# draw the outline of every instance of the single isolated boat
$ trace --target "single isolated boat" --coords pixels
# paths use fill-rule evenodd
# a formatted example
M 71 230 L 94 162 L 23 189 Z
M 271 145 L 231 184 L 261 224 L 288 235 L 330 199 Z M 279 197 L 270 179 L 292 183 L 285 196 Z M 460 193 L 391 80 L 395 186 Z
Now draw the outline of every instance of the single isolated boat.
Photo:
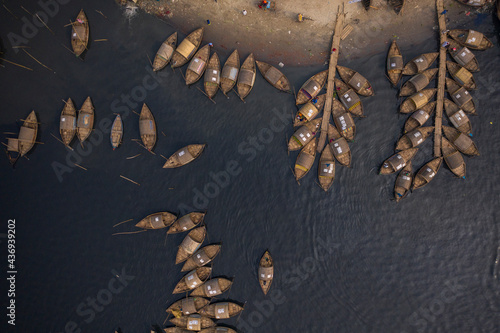
M 491 48 L 493 44 L 483 33 L 470 29 L 469 30 L 463 29 L 453 29 L 448 32 L 448 35 L 451 37 L 461 45 L 476 50 L 485 50 Z
M 462 87 L 456 82 L 452 79 L 446 77 L 446 85 L 448 93 L 450 94 L 453 101 L 464 111 L 471 114 L 476 114 L 476 109 L 475 104 L 469 92 L 463 87 Z
M 333 98 L 332 109 L 332 113 L 335 124 L 340 134 L 348 140 L 353 142 L 356 132 L 356 127 L 353 119 L 350 113 L 348 113 L 342 104 L 337 100 Z
M 180 149 L 168 158 L 162 168 L 175 168 L 186 165 L 194 160 L 200 156 L 207 144 L 193 144 L 184 147 Z
M 191 296 L 215 297 L 223 293 L 229 289 L 232 284 L 232 281 L 224 278 L 215 278 L 205 282 L 204 284 L 196 288 L 191 292 Z
M 197 314 L 192 314 L 190 315 L 172 319 L 169 321 L 178 327 L 185 329 L 189 331 L 198 331 L 201 329 L 217 326 L 214 321 L 207 317 L 201 316 Z
M 240 99 L 244 100 L 248 95 L 254 86 L 256 73 L 256 69 L 254 55 L 250 54 L 243 63 L 239 72 L 237 83 L 237 88 Z
M 272 283 L 274 276 L 274 267 L 273 260 L 268 249 L 266 251 L 259 261 L 259 267 L 258 271 L 259 279 L 259 283 L 264 294 L 267 295 Z
M 365 117 L 364 115 L 363 106 L 359 97 L 356 92 L 343 82 L 342 80 L 335 78 L 334 82 L 336 89 L 337 94 L 341 102 L 348 112 L 357 117 Z
M 364 96 L 373 96 L 374 92 L 372 86 L 367 79 L 357 72 L 349 68 L 337 65 L 337 69 L 342 80 L 348 84 L 357 93 Z
M 297 105 L 305 103 L 317 96 L 325 84 L 327 79 L 328 74 L 328 70 L 325 70 L 314 75 L 304 83 L 300 89 L 297 94 L 296 101 Z
M 183 216 L 173 223 L 167 232 L 167 234 L 171 234 L 183 232 L 188 231 L 192 229 L 202 222 L 206 213 L 195 212 L 191 212 Z
M 405 198 L 410 191 L 411 186 L 413 179 L 412 164 L 410 160 L 400 172 L 397 178 L 395 183 L 394 190 L 395 201 L 398 202 L 402 199 Z
M 206 234 L 206 226 L 196 228 L 192 229 L 185 237 L 180 245 L 176 256 L 176 260 L 175 265 L 185 261 L 189 258 L 199 249 L 205 238 Z
M 256 64 L 263 77 L 274 87 L 279 90 L 284 92 L 291 93 L 291 85 L 289 81 L 283 73 L 275 67 L 268 64 L 260 61 L 256 61 Z
M 186 71 L 185 79 L 186 81 L 186 85 L 190 85 L 193 84 L 199 80 L 205 71 L 210 54 L 210 46 L 207 44 L 197 51 L 193 58 L 190 62 Z
M 201 267 L 209 263 L 217 256 L 221 249 L 221 245 L 217 244 L 212 244 L 214 245 L 209 245 L 202 248 L 197 251 L 190 257 L 186 261 L 184 265 L 181 270 L 181 272 L 189 271 L 194 269 L 198 267 Z
M 398 152 L 386 160 L 383 164 L 380 170 L 380 174 L 386 175 L 394 173 L 398 171 L 404 167 L 415 155 L 418 151 L 418 148 L 411 148 L 406 150 Z
M 444 105 L 446 113 L 450 121 L 456 129 L 465 134 L 471 135 L 472 127 L 471 123 L 468 117 L 463 110 L 459 108 L 456 104 L 451 101 L 447 99 L 444 99 Z
M 210 58 L 205 72 L 204 79 L 204 90 L 207 95 L 211 100 L 215 96 L 219 88 L 220 80 L 220 61 L 216 52 Z
M 239 314 L 243 311 L 243 307 L 233 302 L 218 302 L 206 306 L 198 312 L 202 315 L 210 318 L 214 318 L 218 320 L 221 319 L 227 319 L 235 316 Z
M 405 83 L 401 88 L 399 96 L 409 96 L 414 94 L 426 88 L 433 79 L 438 72 L 438 68 L 434 68 L 425 70 L 421 73 L 414 76 Z
M 112 125 L 110 137 L 111 144 L 114 151 L 121 144 L 123 135 L 123 123 L 121 118 L 120 115 L 117 115 Z
M 335 161 L 334 156 L 331 149 L 331 146 L 327 144 L 324 148 L 322 153 L 320 157 L 318 169 L 318 178 L 320 186 L 326 193 L 329 190 L 333 183 L 335 176 Z
M 411 131 L 419 127 L 424 125 L 433 113 L 434 113 L 437 102 L 433 101 L 425 105 L 416 111 L 412 113 L 412 114 L 408 119 L 405 124 L 404 131 L 406 133 Z
M 467 155 L 478 156 L 479 154 L 477 147 L 470 137 L 454 128 L 446 126 L 442 127 L 446 138 L 450 141 L 452 145 L 456 147 L 459 151 Z
M 401 104 L 399 112 L 402 113 L 410 113 L 415 111 L 423 107 L 433 98 L 438 89 L 434 88 L 432 89 L 425 89 L 409 97 Z
M 456 63 L 449 61 L 446 62 L 448 71 L 456 82 L 461 86 L 469 90 L 476 90 L 477 86 L 472 73 L 468 71 L 465 67 L 463 67 Z
M 404 66 L 403 71 L 403 75 L 413 75 L 421 73 L 430 67 L 439 55 L 438 51 L 434 53 L 429 53 L 423 54 L 413 59 Z
M 171 226 L 176 220 L 176 215 L 169 212 L 161 212 L 149 215 L 136 224 L 136 227 L 152 230 L 160 229 Z
M 442 163 L 443 157 L 437 157 L 426 164 L 418 171 L 414 178 L 413 183 L 413 190 L 424 187 L 426 185 L 433 179 L 439 170 Z
M 457 149 L 446 139 L 442 137 L 442 153 L 445 161 L 449 169 L 458 177 L 465 179 L 466 171 L 466 165 L 464 161 L 463 157 Z
M 300 152 L 297 158 L 295 165 L 294 171 L 295 177 L 297 181 L 304 177 L 309 171 L 313 165 L 316 155 L 317 141 L 315 137 L 314 139 L 304 146 Z
M 420 127 L 413 130 L 403 135 L 398 141 L 396 146 L 396 150 L 405 150 L 411 148 L 417 147 L 427 139 L 434 130 L 433 125 L 428 127 Z
M 389 49 L 387 57 L 387 64 L 386 68 L 388 77 L 391 83 L 395 86 L 397 85 L 401 78 L 404 65 L 402 55 L 398 46 L 395 40 L 393 40 Z
M 203 36 L 204 28 L 199 28 L 187 36 L 179 45 L 175 50 L 173 55 L 171 59 L 171 64 L 172 68 L 180 67 L 187 63 L 191 58 L 199 47 L 201 43 Z
M 156 124 L 153 116 L 148 106 L 144 103 L 140 114 L 139 121 L 140 136 L 143 143 L 146 149 L 150 151 L 152 150 L 156 142 L 157 137 L 156 128 Z
M 234 50 L 233 52 L 226 61 L 224 65 L 222 70 L 221 77 L 220 88 L 224 95 L 226 95 L 233 88 L 236 83 L 238 76 L 240 65 L 240 61 L 238 51 Z
M 203 285 L 203 284 L 210 276 L 212 268 L 210 267 L 200 267 L 186 274 L 178 283 L 174 289 L 173 294 L 183 293 L 194 289 L 198 287 Z M 193 296 L 205 296 L 203 295 L 190 295 Z
M 174 314 L 175 312 L 180 313 L 185 316 L 191 314 L 200 312 L 198 311 L 206 306 L 210 301 L 204 298 L 200 297 L 185 297 L 175 302 L 167 308 L 166 312 L 169 313 Z
M 16 159 L 20 157 L 25 156 L 32 148 L 35 144 L 37 135 L 38 127 L 37 117 L 36 116 L 35 111 L 32 111 L 24 121 L 20 129 L 19 133 L 18 138 L 8 138 L 7 145 L 7 152 L 16 152 L 17 154 Z M 9 153 L 9 158 L 12 162 L 14 160 Z
M 301 107 L 295 116 L 293 126 L 295 127 L 303 125 L 309 121 L 313 120 L 320 112 L 323 107 L 325 103 L 326 98 L 326 94 L 322 94 L 313 99 L 309 101 Z
M 77 122 L 76 134 L 81 143 L 82 143 L 88 138 L 91 133 L 93 129 L 94 119 L 94 107 L 90 97 L 87 98 L 81 108 L 78 115 Z
M 72 22 L 72 30 L 71 43 L 74 54 L 78 57 L 87 49 L 88 42 L 89 36 L 89 26 L 87 18 L 82 8 L 77 17 L 75 22 Z
M 63 142 L 68 148 L 76 133 L 76 110 L 72 100 L 69 98 L 64 107 L 61 114 L 60 121 L 60 133 Z
M 347 140 L 342 136 L 340 134 L 337 129 L 333 125 L 329 124 L 328 129 L 328 141 L 334 155 L 337 160 L 340 164 L 345 166 L 350 167 L 352 158 L 350 149 Z
M 288 143 L 288 150 L 291 151 L 299 150 L 311 141 L 315 136 L 321 124 L 322 118 L 316 118 L 311 121 L 307 122 L 302 126 L 293 134 Z
M 461 45 L 457 42 L 453 40 L 449 40 L 449 45 L 447 48 L 450 54 L 456 62 L 468 70 L 468 71 L 475 72 L 479 71 L 479 64 L 476 58 L 472 52 L 466 47 Z
M 167 38 L 162 44 L 156 54 L 155 58 L 153 62 L 153 71 L 158 71 L 166 67 L 170 61 L 174 53 L 177 42 L 177 32 L 175 32 Z

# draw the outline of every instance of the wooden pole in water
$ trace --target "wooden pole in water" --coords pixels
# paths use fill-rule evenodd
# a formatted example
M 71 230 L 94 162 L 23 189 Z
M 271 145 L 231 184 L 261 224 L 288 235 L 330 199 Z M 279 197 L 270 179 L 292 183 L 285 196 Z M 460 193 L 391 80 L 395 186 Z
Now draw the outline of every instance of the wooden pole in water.
M 140 186 L 140 184 L 122 175 L 120 175 L 120 177 L 133 183 L 139 186 Z
M 28 70 L 32 71 L 34 70 L 30 68 L 16 63 L 10 61 L 0 57 L 0 60 L 2 60 L 6 62 L 14 65 Z
M 29 56 L 33 59 L 38 63 L 47 69 L 51 71 L 53 71 L 52 69 L 42 63 L 33 56 L 23 48 L 22 50 Z
M 130 220 L 123 221 L 118 223 L 113 226 L 113 228 L 124 223 L 129 222 L 134 220 L 132 219 L 128 219 Z
M 445 83 L 446 69 L 446 49 L 443 44 L 447 41 L 447 34 L 443 32 L 446 31 L 446 20 L 444 10 L 443 0 L 436 0 L 436 8 L 438 17 L 439 25 L 440 41 L 439 64 L 438 84 L 437 99 L 435 120 L 434 139 L 434 157 L 441 157 L 442 129 L 442 121 L 443 107 Z

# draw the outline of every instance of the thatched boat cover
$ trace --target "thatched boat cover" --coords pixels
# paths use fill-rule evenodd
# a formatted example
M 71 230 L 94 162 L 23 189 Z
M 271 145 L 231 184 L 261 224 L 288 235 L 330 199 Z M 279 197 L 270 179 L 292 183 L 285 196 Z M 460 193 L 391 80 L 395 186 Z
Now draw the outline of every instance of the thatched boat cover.
M 344 107 L 350 111 L 351 111 L 358 106 L 361 102 L 361 101 L 358 95 L 351 89 L 348 90 L 348 91 L 343 94 L 339 95 L 340 100 L 344 106 Z
M 460 109 L 460 110 L 455 113 L 449 117 L 451 123 L 457 128 L 461 127 L 460 126 L 468 124 L 469 120 L 467 116 L 465 115 L 464 111 Z
M 19 140 L 15 138 L 8 138 L 7 146 L 7 150 L 10 151 L 15 152 L 19 152 Z
M 157 53 L 157 57 L 158 56 L 164 60 L 167 61 L 170 59 L 174 51 L 174 48 L 170 45 L 166 43 L 162 43 L 161 47 L 160 48 Z
M 201 317 L 197 315 L 193 316 L 189 316 L 187 320 L 186 328 L 189 330 L 194 331 L 199 331 L 201 328 Z
M 205 73 L 205 79 L 204 77 L 205 82 L 213 83 L 218 85 L 220 82 L 220 71 L 215 69 L 207 69 L 207 71 Z
M 321 89 L 321 85 L 319 83 L 312 79 L 309 79 L 301 90 L 306 93 L 306 94 L 308 98 L 312 98 L 312 96 L 316 96 L 320 89 Z
M 203 59 L 199 58 L 194 58 L 190 63 L 188 67 L 188 70 L 190 70 L 194 72 L 199 75 L 201 75 L 201 74 L 205 68 L 205 66 L 206 62 Z
M 181 230 L 188 230 L 193 228 L 197 225 L 192 221 L 190 214 L 188 214 L 183 216 L 177 221 L 177 222 Z
M 458 89 L 458 90 L 451 94 L 452 99 L 454 100 L 457 105 L 462 106 L 468 102 L 472 100 L 472 96 L 469 93 L 465 88 L 462 87 Z
M 192 53 L 196 50 L 197 47 L 190 41 L 186 38 L 185 38 L 177 48 L 176 51 L 181 54 L 184 58 L 188 59 Z
M 355 73 L 350 79 L 347 83 L 352 87 L 358 91 L 368 82 L 367 79 L 357 72 L 355 72 Z
M 19 134 L 18 139 L 22 145 L 23 144 L 26 145 L 34 141 L 34 137 L 36 136 L 36 129 L 30 127 L 22 126 L 21 126 Z
M 181 301 L 181 309 L 183 314 L 188 315 L 194 313 L 195 313 L 199 310 L 196 309 L 195 300 L 195 298 L 193 297 L 189 297 L 187 298 L 183 298 Z
M 239 69 L 235 67 L 229 66 L 224 66 L 221 74 L 222 78 L 226 78 L 235 82 L 238 76 Z
M 469 82 L 473 77 L 472 73 L 471 73 L 466 69 L 463 67 L 461 67 L 458 71 L 454 73 L 454 76 L 457 81 L 458 82 L 462 85 L 465 85 L 469 83 Z
M 197 270 L 194 270 L 189 273 L 186 276 L 184 280 L 189 289 L 193 289 L 202 284 L 203 284 L 203 281 L 198 277 Z
M 334 174 L 335 162 L 333 161 L 322 161 L 321 163 L 320 161 L 319 172 L 319 177 L 325 177 L 332 178 L 334 177 L 333 172 Z M 330 149 L 327 145 L 325 148 L 326 149 Z
M 401 177 L 397 177 L 395 185 L 404 189 L 408 191 L 410 189 L 412 181 L 412 178 L 408 176 L 404 175 L 401 175 Z
M 465 43 L 472 46 L 473 47 L 477 48 L 480 46 L 484 36 L 482 33 L 475 31 L 471 29 L 472 30 L 469 30 Z
M 404 160 L 400 154 L 395 154 L 388 159 L 387 162 L 392 166 L 393 170 L 397 171 L 405 166 L 406 164 L 405 160 Z
M 311 155 L 307 153 L 300 153 L 298 157 L 296 162 L 295 167 L 307 172 L 311 167 L 314 164 L 315 156 Z
M 184 165 L 190 162 L 194 159 L 194 157 L 189 150 L 189 146 L 185 146 L 187 147 L 183 147 L 176 155 L 177 158 L 180 164 Z
M 473 54 L 467 47 L 464 47 L 455 53 L 454 58 L 461 66 L 465 66 L 471 61 L 475 58 Z
M 310 101 L 309 100 L 301 109 L 301 114 L 308 120 L 310 120 L 319 113 L 319 111 L 317 107 Z
M 165 226 L 163 222 L 163 218 L 162 213 L 157 213 L 159 214 L 154 214 L 149 216 L 149 222 L 151 226 L 153 229 L 164 228 Z
M 73 31 L 72 40 L 75 40 L 83 42 L 85 41 L 86 33 L 86 29 L 84 25 L 76 25 L 76 23 L 73 27 Z
M 430 116 L 429 113 L 428 113 L 423 110 L 418 110 L 411 115 L 411 118 L 415 119 L 420 125 L 422 125 L 428 120 Z
M 341 131 L 345 131 L 345 130 L 355 126 L 354 122 L 352 118 L 348 116 L 345 116 L 348 114 L 345 114 L 338 117 L 337 118 L 341 125 Z
M 331 145 L 333 149 L 333 152 L 336 157 L 341 155 L 345 153 L 350 151 L 349 145 L 344 137 L 342 137 L 332 142 Z
M 246 69 L 241 69 L 239 74 L 238 83 L 241 84 L 245 84 L 252 87 L 255 81 L 255 74 L 253 71 Z
M 410 99 L 413 103 L 415 108 L 416 109 L 420 108 L 428 103 L 429 100 L 428 99 L 427 95 L 423 93 L 418 93 L 411 96 Z
M 421 73 L 411 78 L 409 81 L 414 87 L 416 91 L 419 91 L 425 88 L 429 83 L 429 79 L 425 74 Z
M 215 303 L 215 318 L 218 319 L 226 319 L 230 318 L 229 309 L 229 304 L 230 303 L 226 302 Z
M 417 72 L 421 72 L 428 68 L 430 65 L 426 57 L 422 55 L 422 56 L 419 57 L 413 60 L 413 62 L 415 65 L 417 69 Z
M 222 293 L 222 291 L 220 288 L 218 279 L 214 279 L 207 281 L 204 285 L 204 291 L 207 296 L 216 296 Z
M 388 71 L 397 71 L 402 70 L 404 66 L 403 59 L 401 55 L 393 55 L 387 59 L 387 65 Z
M 154 125 L 153 120 L 147 119 L 142 119 L 144 120 L 140 120 L 140 127 L 139 125 L 141 135 L 154 135 L 156 134 Z
M 274 269 L 271 265 L 271 267 L 265 267 L 259 266 L 259 279 L 266 281 L 269 281 L 273 279 Z M 303 155 L 305 155 L 304 153 Z
M 436 173 L 434 170 L 429 167 L 427 167 L 419 173 L 421 177 L 423 177 L 427 182 L 428 183 L 432 180 Z
M 297 139 L 301 145 L 303 145 L 310 141 L 312 137 L 314 137 L 315 133 L 314 135 L 311 130 L 306 126 L 302 126 L 294 133 L 293 137 Z
M 195 252 L 201 245 L 202 243 L 195 240 L 188 235 L 187 235 L 182 242 L 180 246 L 182 248 L 188 253 L 191 254 Z
M 76 117 L 69 115 L 63 115 L 62 117 L 61 115 L 60 128 L 60 129 L 65 130 L 74 130 L 76 127 Z
M 462 133 L 460 133 L 460 134 L 453 142 L 454 145 L 461 151 L 467 151 L 473 144 L 472 138 L 471 140 L 470 137 Z
M 195 254 L 192 258 L 196 265 L 200 267 L 204 265 L 212 259 L 210 258 L 209 258 L 205 251 L 200 251 L 199 253 Z
M 460 152 L 456 151 L 455 152 L 446 156 L 444 156 L 446 162 L 450 169 L 454 170 L 460 167 L 464 164 L 464 160 Z

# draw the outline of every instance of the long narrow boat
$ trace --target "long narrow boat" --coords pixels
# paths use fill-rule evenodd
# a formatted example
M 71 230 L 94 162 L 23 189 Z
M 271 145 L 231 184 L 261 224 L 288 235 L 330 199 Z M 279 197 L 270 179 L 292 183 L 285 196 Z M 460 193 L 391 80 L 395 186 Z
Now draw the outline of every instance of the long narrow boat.
M 297 105 L 305 103 L 317 96 L 325 84 L 327 79 L 328 74 L 328 70 L 325 70 L 314 75 L 310 78 L 302 85 L 297 94 L 296 101 Z
M 223 293 L 229 289 L 233 282 L 225 278 L 214 278 L 207 281 L 202 285 L 196 288 L 191 292 L 191 296 L 214 297 L 219 295 Z
M 218 320 L 221 319 L 227 319 L 238 315 L 242 312 L 244 308 L 237 304 L 233 302 L 218 302 L 206 306 L 198 312 L 202 315 L 210 318 L 214 318 Z
M 202 226 L 197 228 L 192 229 L 185 237 L 180 245 L 176 256 L 176 260 L 175 265 L 185 261 L 189 258 L 199 249 L 205 238 L 206 234 L 206 226 Z
M 380 170 L 380 174 L 386 175 L 394 173 L 403 168 L 415 155 L 418 151 L 419 148 L 412 148 L 399 152 L 393 155 L 384 162 Z
M 24 121 L 20 129 L 19 133 L 18 138 L 8 138 L 7 147 L 7 152 L 17 152 L 17 158 L 24 156 L 31 150 L 34 145 L 36 141 L 38 126 L 37 118 L 35 112 L 36 111 L 32 111 Z M 12 161 L 15 160 L 9 155 L 9 159 Z
M 221 246 L 220 244 L 212 244 L 214 245 L 209 245 L 202 248 L 197 251 L 189 258 L 187 260 L 181 270 L 181 272 L 189 271 L 194 269 L 198 267 L 201 267 L 211 262 L 218 254 L 220 252 Z
M 351 115 L 337 99 L 333 99 L 332 106 L 332 115 L 336 126 L 339 132 L 342 136 L 346 138 L 346 140 L 353 141 L 356 133 L 356 127 L 353 119 Z
M 469 90 L 473 90 L 477 89 L 477 85 L 471 72 L 470 72 L 465 68 L 454 62 L 448 61 L 446 63 L 448 71 L 456 82 L 461 86 Z
M 463 29 L 453 29 L 448 32 L 448 35 L 451 37 L 461 45 L 476 50 L 485 50 L 491 48 L 493 44 L 483 33 L 470 29 L 469 30 Z
M 316 141 L 316 137 L 303 147 L 298 156 L 295 164 L 294 171 L 295 177 L 297 181 L 304 177 L 310 170 L 314 163 L 316 155 L 317 140 Z
M 120 115 L 117 115 L 112 125 L 110 137 L 111 144 L 114 151 L 121 144 L 123 136 L 123 123 L 121 118 Z
M 476 114 L 476 107 L 471 95 L 464 87 L 462 87 L 452 79 L 446 77 L 446 87 L 448 92 L 451 96 L 453 101 L 464 111 L 471 114 Z
M 207 144 L 191 144 L 180 149 L 168 158 L 162 168 L 175 168 L 186 165 L 194 160 L 200 156 Z
M 320 157 L 318 169 L 318 178 L 320 186 L 326 193 L 329 190 L 333 183 L 335 176 L 335 161 L 334 156 L 331 149 L 331 146 L 327 144 L 324 148 L 322 153 Z
M 416 111 L 412 113 L 412 114 L 405 123 L 404 132 L 405 133 L 409 132 L 419 127 L 424 125 L 433 113 L 434 113 L 437 102 L 433 101 L 425 105 Z
M 421 73 L 430 67 L 439 55 L 438 51 L 433 53 L 429 53 L 423 54 L 413 59 L 405 65 L 403 71 L 403 75 L 413 75 Z
M 79 111 L 78 115 L 77 122 L 76 134 L 78 138 L 82 143 L 88 138 L 91 133 L 93 129 L 94 119 L 94 107 L 90 97 L 87 98 Z
M 395 86 L 397 85 L 401 78 L 404 65 L 402 55 L 400 50 L 395 40 L 393 40 L 389 49 L 387 57 L 387 61 L 386 68 L 388 77 L 391 83 Z
M 357 72 L 349 68 L 337 65 L 337 70 L 339 74 L 343 81 L 347 83 L 357 93 L 364 96 L 373 96 L 374 92 L 371 84 L 367 79 Z
M 240 99 L 244 100 L 248 95 L 252 89 L 254 85 L 255 81 L 256 71 L 255 60 L 252 52 L 246 59 L 241 66 L 238 77 L 237 84 L 237 88 Z
M 191 212 L 183 216 L 173 223 L 167 232 L 167 234 L 171 234 L 183 232 L 188 231 L 192 229 L 202 222 L 206 214 L 206 213 L 195 212 Z
M 153 62 L 153 71 L 158 71 L 166 67 L 170 61 L 174 53 L 177 42 L 177 32 L 175 32 L 167 38 L 162 44 L 156 54 L 155 58 Z
M 470 135 L 472 130 L 472 126 L 470 121 L 468 117 L 463 110 L 454 103 L 448 99 L 444 99 L 444 105 L 446 113 L 450 121 L 456 129 L 465 134 Z
M 220 87 L 224 95 L 225 95 L 233 88 L 236 83 L 240 67 L 240 62 L 238 50 L 234 50 L 233 52 L 226 61 L 222 69 Z
M 438 68 L 434 68 L 425 70 L 421 73 L 414 76 L 405 83 L 401 88 L 399 96 L 409 96 L 414 94 L 426 88 L 433 79 L 438 72 Z
M 410 113 L 415 111 L 421 108 L 430 102 L 430 101 L 436 93 L 438 89 L 434 88 L 432 89 L 425 89 L 409 97 L 401 104 L 399 112 L 402 113 Z
M 150 110 L 148 106 L 144 103 L 140 114 L 139 121 L 139 126 L 141 139 L 143 143 L 147 150 L 151 151 L 155 145 L 157 137 L 156 128 L 156 124 L 153 115 Z
M 319 114 L 325 103 L 326 98 L 326 94 L 322 94 L 313 99 L 309 101 L 301 107 L 295 116 L 293 126 L 295 127 L 303 125 L 307 122 L 312 120 Z
M 340 79 L 335 78 L 334 83 L 336 88 L 336 92 L 341 102 L 347 110 L 349 112 L 353 115 L 357 117 L 365 117 L 364 114 L 363 106 L 359 97 L 356 92 L 352 89 Z
M 185 77 L 186 85 L 190 85 L 198 81 L 201 77 L 205 71 L 210 55 L 210 46 L 211 45 L 207 44 L 197 51 L 193 58 L 190 62 L 186 71 Z
M 396 146 L 396 150 L 405 150 L 411 148 L 417 147 L 427 139 L 434 130 L 433 125 L 428 127 L 420 127 L 409 132 L 403 135 L 398 141 Z
M 464 161 L 463 157 L 457 149 L 446 139 L 442 137 L 442 153 L 445 161 L 450 170 L 458 177 L 465 179 L 466 171 L 466 165 Z
M 75 21 L 76 22 L 72 22 L 72 30 L 71 43 L 74 54 L 78 57 L 87 49 L 88 42 L 89 36 L 89 25 L 87 17 L 82 9 L 79 13 Z
M 175 302 L 167 308 L 166 312 L 172 314 L 181 312 L 184 316 L 195 313 L 198 313 L 200 309 L 201 309 L 210 303 L 210 301 L 202 297 L 185 297 Z
M 388 4 L 393 7 L 393 10 L 397 13 L 395 14 L 400 14 L 403 10 L 404 8 L 405 0 L 388 0 Z
M 186 292 L 202 286 L 203 284 L 210 276 L 212 269 L 211 267 L 201 267 L 193 270 L 186 274 L 178 283 L 174 289 L 173 294 L 176 294 Z M 205 296 L 203 295 L 190 295 L 193 296 Z
M 288 143 L 288 150 L 291 151 L 299 150 L 311 141 L 315 136 L 321 124 L 322 118 L 317 118 L 305 123 L 303 126 L 299 127 L 297 131 L 293 134 Z
M 426 185 L 433 179 L 439 170 L 442 163 L 443 157 L 437 157 L 424 165 L 417 173 L 414 178 L 413 183 L 413 190 L 424 187 Z
M 190 315 L 172 319 L 169 321 L 178 327 L 185 329 L 189 331 L 200 331 L 198 330 L 211 327 L 215 327 L 216 325 L 214 321 L 207 317 L 201 316 L 197 314 L 192 314 Z
M 211 100 L 215 96 L 219 88 L 220 80 L 220 61 L 218 56 L 216 52 L 211 56 L 206 69 L 204 79 L 204 90 L 207 95 Z
M 61 114 L 60 121 L 60 132 L 62 140 L 65 145 L 69 147 L 75 135 L 76 131 L 76 109 L 70 97 L 66 102 Z
M 394 189 L 394 193 L 395 201 L 398 202 L 402 199 L 406 197 L 410 190 L 413 179 L 412 164 L 410 160 L 405 166 L 399 173 L 395 183 Z
M 479 155 L 477 147 L 470 137 L 454 128 L 446 126 L 442 127 L 446 138 L 461 152 L 467 155 Z
M 171 64 L 172 68 L 180 67 L 187 63 L 191 58 L 199 47 L 201 43 L 203 36 L 204 28 L 199 28 L 187 36 L 185 38 L 179 45 L 175 50 L 173 55 L 171 59 Z
M 267 249 L 259 261 L 259 266 L 258 273 L 259 283 L 264 294 L 267 295 L 272 283 L 274 276 L 274 263 L 269 251 Z
M 480 70 L 479 68 L 479 64 L 476 58 L 472 52 L 466 47 L 461 45 L 457 42 L 453 40 L 449 40 L 449 44 L 448 48 L 447 48 L 450 54 L 456 62 L 468 70 L 472 72 L 476 72 Z
M 328 129 L 328 141 L 334 155 L 337 160 L 340 164 L 345 166 L 350 167 L 352 159 L 351 152 L 347 140 L 342 136 L 340 134 L 337 129 L 333 125 L 329 124 Z
M 221 326 L 215 326 L 217 327 L 213 327 L 201 330 L 199 333 L 237 333 L 236 331 L 230 328 Z
M 171 226 L 175 222 L 177 217 L 173 214 L 169 212 L 160 212 L 149 215 L 136 224 L 136 228 L 137 227 L 145 229 L 150 229 L 152 230 L 165 228 Z
M 260 61 L 256 61 L 256 64 L 259 70 L 262 75 L 272 86 L 281 91 L 289 93 L 292 93 L 291 86 L 290 82 L 284 74 L 279 70 L 275 67 L 266 63 Z

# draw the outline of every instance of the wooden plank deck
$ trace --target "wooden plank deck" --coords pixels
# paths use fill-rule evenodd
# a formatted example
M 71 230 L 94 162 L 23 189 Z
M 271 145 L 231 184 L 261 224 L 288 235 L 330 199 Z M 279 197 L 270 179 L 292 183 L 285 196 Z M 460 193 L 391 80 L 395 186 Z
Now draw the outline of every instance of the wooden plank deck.
M 437 99 L 435 120 L 434 141 L 434 157 L 441 157 L 442 127 L 443 104 L 445 89 L 446 65 L 446 48 L 442 46 L 447 40 L 447 34 L 442 32 L 446 31 L 446 21 L 445 14 L 442 14 L 444 10 L 443 0 L 436 0 L 436 6 L 439 24 L 440 42 L 439 65 L 438 84 Z

